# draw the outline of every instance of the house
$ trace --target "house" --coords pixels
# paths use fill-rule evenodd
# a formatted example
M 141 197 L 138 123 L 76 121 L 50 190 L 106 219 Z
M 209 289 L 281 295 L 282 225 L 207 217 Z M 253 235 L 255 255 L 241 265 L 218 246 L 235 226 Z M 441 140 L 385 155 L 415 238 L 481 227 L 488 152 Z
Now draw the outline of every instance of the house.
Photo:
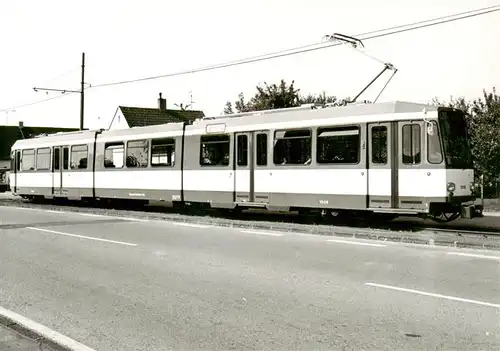
M 146 126 L 159 125 L 174 122 L 190 122 L 205 116 L 202 111 L 188 110 L 182 110 L 166 109 L 166 99 L 162 98 L 162 94 L 160 92 L 159 96 L 157 108 L 149 108 L 133 107 L 119 106 L 117 109 L 108 129 L 110 130 L 125 129 L 129 128 Z

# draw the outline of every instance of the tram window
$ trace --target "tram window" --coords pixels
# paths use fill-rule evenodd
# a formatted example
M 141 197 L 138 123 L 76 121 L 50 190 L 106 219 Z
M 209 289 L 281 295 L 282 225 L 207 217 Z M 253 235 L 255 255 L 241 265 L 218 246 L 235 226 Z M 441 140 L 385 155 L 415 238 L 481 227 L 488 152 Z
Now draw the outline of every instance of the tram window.
M 289 164 L 298 165 L 300 164 L 305 165 L 309 165 L 311 162 L 311 155 L 312 143 L 311 130 L 307 129 L 300 130 L 287 130 L 275 131 L 275 137 L 273 155 L 274 164 L 279 165 L 285 165 Z
M 421 130 L 420 125 L 416 124 L 405 124 L 402 129 L 402 147 L 403 151 L 402 155 L 404 164 L 420 164 L 421 160 Z
M 131 168 L 144 168 L 148 167 L 149 144 L 148 140 L 138 140 L 134 141 L 127 141 L 126 160 L 126 167 Z
M 37 150 L 36 165 L 36 169 L 39 170 L 49 170 L 50 168 L 50 148 L 42 148 Z
M 317 163 L 324 164 L 355 164 L 359 162 L 360 136 L 359 126 L 350 126 L 348 127 L 322 128 L 318 128 L 317 145 Z
M 200 139 L 200 166 L 228 166 L 230 157 L 230 139 L 229 135 L 203 135 Z
M 17 171 L 21 171 L 21 164 L 22 162 L 21 153 L 20 151 L 16 151 L 16 165 Z
M 23 150 L 22 153 L 22 162 L 21 160 L 22 166 L 22 170 L 25 171 L 30 170 L 34 170 L 35 168 L 35 153 L 34 149 L 29 149 L 27 150 Z
M 432 132 L 433 133 L 429 134 L 429 129 L 426 133 L 427 137 L 427 156 L 429 164 L 440 164 L 443 160 L 442 147 L 441 149 L 440 137 L 438 127 L 436 121 L 431 121 L 432 127 Z
M 75 145 L 71 147 L 71 160 L 70 165 L 71 169 L 87 169 L 88 161 L 88 146 L 86 145 Z
M 267 134 L 263 133 L 257 135 L 256 156 L 256 162 L 258 166 L 266 166 L 267 164 Z
M 60 170 L 60 148 L 56 148 L 54 149 L 53 160 L 53 164 L 54 170 Z
M 248 139 L 247 135 L 238 135 L 237 140 L 237 165 L 240 166 L 247 166 L 248 164 Z
M 372 164 L 386 164 L 388 159 L 388 134 L 386 126 L 375 126 L 371 128 L 372 146 L 371 144 L 372 156 Z
M 15 172 L 16 168 L 16 160 L 15 155 L 16 155 L 15 151 L 12 151 L 11 154 L 11 163 L 10 170 L 11 172 Z
M 171 138 L 165 138 L 161 139 L 152 139 L 151 144 L 151 167 L 160 167 L 162 166 L 167 167 L 173 167 L 175 164 L 175 139 Z
M 104 168 L 123 168 L 124 150 L 124 142 L 119 142 L 117 143 L 106 143 L 105 147 Z
M 68 147 L 64 147 L 63 150 L 63 168 L 64 170 L 68 170 L 69 166 L 69 149 Z

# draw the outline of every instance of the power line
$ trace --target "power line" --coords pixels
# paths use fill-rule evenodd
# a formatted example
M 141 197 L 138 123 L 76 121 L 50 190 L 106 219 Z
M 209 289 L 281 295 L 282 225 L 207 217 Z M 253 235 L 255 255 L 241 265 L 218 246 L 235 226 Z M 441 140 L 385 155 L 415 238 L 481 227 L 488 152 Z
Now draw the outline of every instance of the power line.
M 288 49 L 275 52 L 224 63 L 187 70 L 178 72 L 135 79 L 106 83 L 96 84 L 91 88 L 105 87 L 158 79 L 208 71 L 230 67 L 245 64 L 252 63 L 314 51 L 328 48 L 344 44 L 342 43 L 334 43 L 326 44 L 320 43 L 307 45 L 292 49 Z M 415 22 L 410 24 L 402 25 L 355 35 L 354 37 L 358 37 L 363 40 L 367 40 L 419 29 L 460 20 L 490 13 L 500 11 L 500 5 L 496 5 L 481 9 L 473 10 L 457 14 L 445 16 L 423 21 Z M 409 26 L 412 28 L 403 28 Z
M 262 61 L 320 50 L 345 44 L 337 42 L 326 44 L 322 41 L 317 43 L 305 45 L 241 59 L 224 63 L 207 66 L 189 70 L 166 74 L 129 80 L 99 84 L 84 88 L 84 90 L 95 88 L 112 86 L 171 77 L 219 69 Z M 354 35 L 354 37 L 364 40 L 368 40 L 419 29 L 447 23 L 455 21 L 500 11 L 500 5 L 495 5 L 487 7 L 439 17 L 407 24 L 395 26 Z M 0 111 L 8 111 L 38 104 L 73 94 L 74 93 L 66 93 L 66 94 L 13 107 L 6 109 Z
M 31 103 L 27 103 L 22 105 L 15 106 L 7 109 L 0 110 L 0 111 L 4 112 L 18 109 L 35 105 L 52 100 L 53 100 L 64 97 L 68 95 L 75 94 L 73 93 L 67 93 L 63 95 L 59 95 L 45 99 L 39 100 Z

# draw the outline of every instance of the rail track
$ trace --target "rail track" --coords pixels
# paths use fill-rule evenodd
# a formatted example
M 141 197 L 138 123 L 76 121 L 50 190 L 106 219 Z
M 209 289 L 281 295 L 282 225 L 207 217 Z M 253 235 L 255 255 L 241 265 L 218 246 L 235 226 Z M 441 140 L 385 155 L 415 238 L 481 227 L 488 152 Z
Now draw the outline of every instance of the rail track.
M 194 222 L 198 219 L 206 222 L 207 219 L 214 221 L 221 220 L 230 221 L 237 220 L 241 222 L 268 223 L 275 227 L 286 224 L 291 225 L 295 224 L 303 226 L 326 226 L 331 225 L 337 228 L 345 228 L 371 230 L 377 230 L 397 232 L 416 233 L 424 231 L 429 232 L 484 236 L 483 237 L 500 236 L 500 228 L 477 228 L 477 221 L 481 219 L 475 219 L 474 227 L 466 223 L 443 224 L 410 217 L 401 217 L 387 222 L 374 221 L 370 218 L 343 218 L 311 216 L 307 217 L 299 216 L 295 214 L 270 212 L 254 210 L 250 210 L 235 214 L 217 210 L 205 209 L 180 209 L 156 205 L 139 206 L 128 204 L 121 204 L 85 203 L 73 201 L 57 202 L 51 202 L 45 201 L 34 203 L 19 197 L 3 196 L 0 200 L 0 206 L 13 206 L 79 212 L 136 217 L 142 217 Z

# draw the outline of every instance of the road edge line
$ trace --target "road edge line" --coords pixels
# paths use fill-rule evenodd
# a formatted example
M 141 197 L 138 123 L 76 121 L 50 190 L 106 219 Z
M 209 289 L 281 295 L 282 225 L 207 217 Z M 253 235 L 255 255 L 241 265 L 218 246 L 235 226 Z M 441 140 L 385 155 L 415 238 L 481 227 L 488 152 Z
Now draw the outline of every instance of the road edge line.
M 54 349 L 64 351 L 97 351 L 89 347 L 60 333 L 21 315 L 0 306 L 0 324 L 29 338 L 34 339 L 37 343 L 41 344 L 45 343 L 48 346 Z

